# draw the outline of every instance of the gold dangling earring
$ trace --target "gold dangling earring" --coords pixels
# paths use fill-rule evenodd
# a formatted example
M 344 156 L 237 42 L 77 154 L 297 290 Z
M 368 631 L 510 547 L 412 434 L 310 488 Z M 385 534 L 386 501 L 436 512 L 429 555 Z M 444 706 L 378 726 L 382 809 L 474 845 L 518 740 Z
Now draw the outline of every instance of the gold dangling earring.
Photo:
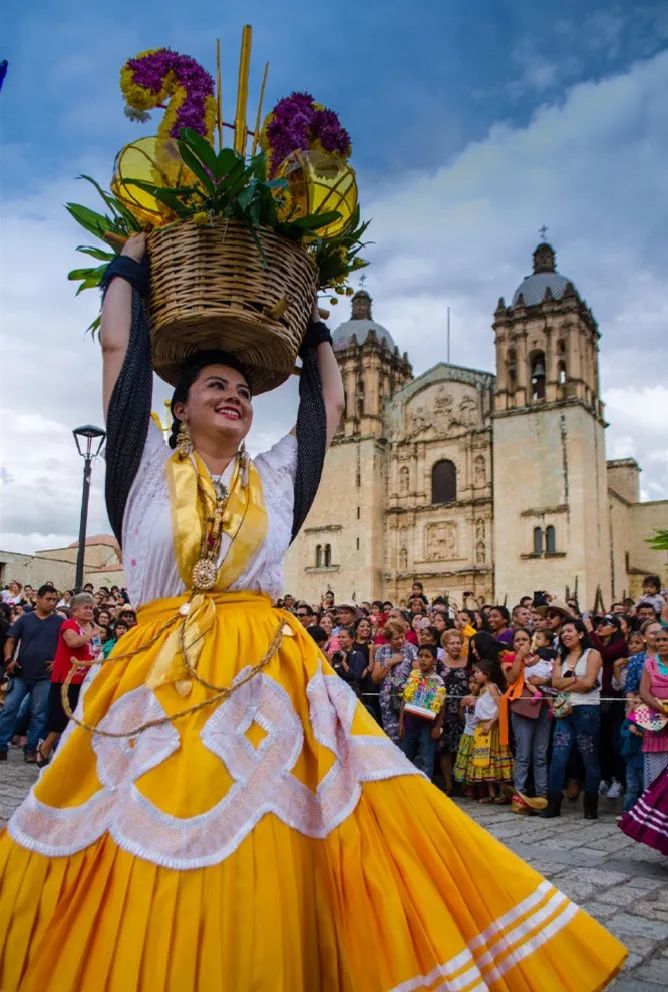
M 176 440 L 177 452 L 182 460 L 191 456 L 193 450 L 191 433 L 187 422 L 181 420 Z

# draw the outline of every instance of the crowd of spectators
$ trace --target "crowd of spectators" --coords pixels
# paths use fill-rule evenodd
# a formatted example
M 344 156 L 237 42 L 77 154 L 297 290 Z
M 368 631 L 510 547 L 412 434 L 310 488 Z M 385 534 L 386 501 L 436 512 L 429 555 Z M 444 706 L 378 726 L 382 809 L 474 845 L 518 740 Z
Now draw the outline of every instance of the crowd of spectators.
M 330 590 L 315 605 L 287 594 L 278 604 L 293 612 L 391 739 L 449 794 L 458 793 L 485 803 L 511 804 L 513 812 L 559 816 L 564 794 L 574 800 L 582 790 L 586 818 L 596 818 L 599 798 L 624 799 L 624 809 L 632 808 L 641 793 L 668 764 L 668 599 L 657 576 L 645 577 L 642 597 L 612 603 L 607 611 L 583 612 L 574 598 L 563 601 L 544 592 L 524 596 L 512 609 L 467 595 L 461 605 L 442 595 L 429 600 L 416 580 L 404 606 L 385 601 L 337 604 Z M 650 730 L 638 717 L 646 706 L 666 724 Z M 413 684 L 415 672 L 428 705 L 415 706 Z M 435 707 L 436 689 L 444 687 L 444 699 Z
M 336 604 L 334 591 L 327 591 L 316 605 L 287 594 L 276 604 L 293 613 L 381 727 L 418 767 L 446 791 L 486 803 L 511 804 L 514 812 L 559 816 L 564 791 L 572 800 L 583 787 L 585 817 L 596 818 L 599 795 L 614 799 L 623 796 L 626 810 L 668 764 L 668 601 L 657 576 L 646 576 L 641 597 L 612 603 L 608 611 L 582 612 L 574 598 L 562 601 L 543 592 L 525 596 L 513 608 L 481 601 L 468 594 L 460 605 L 443 595 L 429 600 L 416 580 L 404 604 L 381 601 Z M 23 748 L 26 762 L 46 765 L 68 719 L 60 690 L 74 661 L 82 662 L 70 677 L 67 708 L 73 709 L 91 658 L 102 661 L 137 620 L 124 588 L 86 585 L 81 593 L 59 593 L 49 581 L 35 589 L 12 580 L 2 592 L 0 606 L 0 644 L 5 667 L 0 689 L 0 762 L 12 744 Z

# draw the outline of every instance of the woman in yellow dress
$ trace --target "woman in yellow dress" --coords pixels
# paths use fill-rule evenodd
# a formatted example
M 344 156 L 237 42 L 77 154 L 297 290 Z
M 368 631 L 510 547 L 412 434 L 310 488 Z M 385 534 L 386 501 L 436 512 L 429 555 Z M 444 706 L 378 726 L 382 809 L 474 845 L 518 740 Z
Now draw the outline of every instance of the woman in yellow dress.
M 107 497 L 112 527 L 121 532 L 128 587 L 139 606 L 138 621 L 88 682 L 55 757 L 0 837 L 0 988 L 5 992 L 414 992 L 601 990 L 625 959 L 624 947 L 563 894 L 474 823 L 424 777 L 387 738 L 293 616 L 271 605 L 281 590 L 281 562 L 299 520 L 294 513 L 302 454 L 292 434 L 251 462 L 241 447 L 252 422 L 251 371 L 218 356 L 202 355 L 187 363 L 172 406 L 180 437 L 172 455 L 150 421 L 150 354 L 135 328 L 143 322 L 138 273 L 144 250 L 144 236 L 134 236 L 109 280 L 103 310 L 104 395 L 109 427 Z M 322 385 L 327 441 L 335 431 L 344 395 L 326 328 L 307 331 Z M 147 389 L 143 426 L 118 420 Z M 127 383 L 131 363 L 143 371 Z M 132 465 L 131 479 L 118 468 Z

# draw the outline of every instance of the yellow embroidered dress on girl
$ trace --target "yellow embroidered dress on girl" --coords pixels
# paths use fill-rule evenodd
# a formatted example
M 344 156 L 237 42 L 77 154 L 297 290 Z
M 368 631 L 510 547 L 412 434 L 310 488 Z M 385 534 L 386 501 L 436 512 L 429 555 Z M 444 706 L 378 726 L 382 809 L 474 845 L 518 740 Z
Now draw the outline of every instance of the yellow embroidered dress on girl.
M 190 593 L 191 571 L 200 553 L 203 523 L 198 493 L 212 497 L 213 483 L 198 458 L 179 462 L 152 427 L 126 509 L 123 530 L 126 573 L 132 602 L 143 603 L 134 627 L 89 682 L 54 759 L 0 837 L 0 988 L 5 992 L 379 992 L 590 991 L 602 988 L 624 961 L 625 948 L 569 899 L 474 823 L 416 770 L 376 725 L 294 617 L 270 605 L 281 590 L 281 563 L 290 538 L 297 443 L 289 436 L 256 460 L 246 481 L 234 465 L 225 481 L 230 487 L 217 581 L 211 592 Z

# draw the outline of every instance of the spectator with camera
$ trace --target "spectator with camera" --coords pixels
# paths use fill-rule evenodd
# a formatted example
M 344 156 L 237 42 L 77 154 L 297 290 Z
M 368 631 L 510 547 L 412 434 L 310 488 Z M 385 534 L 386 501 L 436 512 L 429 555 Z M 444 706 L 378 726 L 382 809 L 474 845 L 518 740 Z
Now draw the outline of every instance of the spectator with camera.
M 332 666 L 339 676 L 350 685 L 355 691 L 359 692 L 361 680 L 367 668 L 367 663 L 363 653 L 355 648 L 355 632 L 353 628 L 347 627 L 340 627 L 338 635 L 339 648 L 331 655 L 331 662 Z

